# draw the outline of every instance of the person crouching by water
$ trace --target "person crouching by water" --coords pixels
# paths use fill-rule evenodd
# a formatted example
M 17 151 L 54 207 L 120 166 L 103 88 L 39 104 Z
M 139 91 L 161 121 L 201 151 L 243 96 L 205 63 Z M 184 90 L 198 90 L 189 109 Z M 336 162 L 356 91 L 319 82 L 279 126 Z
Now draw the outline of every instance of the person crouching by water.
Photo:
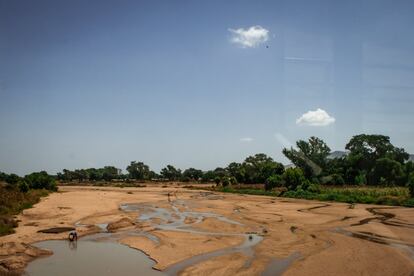
M 76 231 L 72 231 L 70 232 L 68 237 L 69 241 L 77 241 L 78 236 Z

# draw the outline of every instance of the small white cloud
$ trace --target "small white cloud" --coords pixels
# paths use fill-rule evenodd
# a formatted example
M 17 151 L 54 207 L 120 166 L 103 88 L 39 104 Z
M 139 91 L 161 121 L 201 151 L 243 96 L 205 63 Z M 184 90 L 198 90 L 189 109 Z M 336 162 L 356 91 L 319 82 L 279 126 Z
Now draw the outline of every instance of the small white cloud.
M 265 42 L 269 39 L 269 31 L 266 29 L 258 25 L 254 26 L 249 27 L 251 28 L 246 29 L 242 28 L 234 29 L 228 29 L 232 34 L 231 42 L 239 45 L 244 48 L 252 48 L 257 46 Z
M 250 137 L 243 137 L 245 138 L 240 138 L 240 141 L 243 142 L 248 142 L 246 143 L 251 142 L 254 140 L 254 139 Z
M 296 124 L 302 125 L 317 126 L 327 126 L 334 123 L 335 122 L 335 118 L 329 115 L 325 110 L 318 108 L 317 110 L 313 111 L 309 111 L 305 113 L 299 118 L 296 120 Z

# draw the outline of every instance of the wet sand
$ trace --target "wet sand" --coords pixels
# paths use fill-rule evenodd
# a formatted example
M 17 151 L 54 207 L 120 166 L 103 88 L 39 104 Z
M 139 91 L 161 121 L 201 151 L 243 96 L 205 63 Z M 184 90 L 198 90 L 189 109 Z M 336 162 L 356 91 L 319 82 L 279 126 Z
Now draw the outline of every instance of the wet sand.
M 378 206 L 357 204 L 353 209 L 347 204 L 322 202 L 269 197 L 214 193 L 195 190 L 188 190 L 174 186 L 164 187 L 154 185 L 143 188 L 71 187 L 60 187 L 61 192 L 52 194 L 31 209 L 25 210 L 18 218 L 20 222 L 15 234 L 0 237 L 0 269 L 22 271 L 30 260 L 49 252 L 37 250 L 29 245 L 40 241 L 66 238 L 68 233 L 41 233 L 37 231 L 55 227 L 75 227 L 81 236 L 103 231 L 95 225 L 111 223 L 115 241 L 143 251 L 156 262 L 154 267 L 170 274 L 193 275 L 227 275 L 236 273 L 240 275 L 330 275 L 412 275 L 414 268 L 414 209 L 399 207 Z M 249 240 L 249 235 L 260 237 L 260 241 L 248 247 L 249 252 L 240 247 Z M 128 203 L 138 207 L 134 210 L 126 210 L 121 207 Z M 157 208 L 166 210 L 166 214 L 156 213 L 151 216 Z

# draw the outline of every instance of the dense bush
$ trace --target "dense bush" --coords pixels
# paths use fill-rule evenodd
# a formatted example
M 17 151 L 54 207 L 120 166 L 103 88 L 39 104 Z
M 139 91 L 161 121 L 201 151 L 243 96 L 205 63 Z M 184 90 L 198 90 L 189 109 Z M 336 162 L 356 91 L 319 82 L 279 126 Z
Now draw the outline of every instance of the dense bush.
M 9 234 L 14 232 L 13 228 L 17 226 L 17 222 L 13 218 L 14 215 L 16 215 L 24 209 L 32 207 L 36 203 L 40 200 L 40 197 L 47 195 L 47 191 L 43 190 L 29 190 L 24 193 L 15 188 L 16 189 L 6 189 L 0 185 L 0 236 L 3 235 Z
M 26 193 L 28 192 L 30 188 L 28 184 L 25 182 L 27 181 L 21 180 L 18 185 L 18 188 L 20 192 Z
M 358 185 L 366 185 L 367 183 L 366 175 L 363 173 L 360 174 L 355 177 L 355 184 Z
M 5 180 L 9 187 L 17 185 L 18 181 L 19 183 L 20 177 L 18 175 L 14 174 L 9 174 L 11 175 L 6 175 Z
M 414 198 L 414 173 L 411 173 L 409 177 L 408 184 L 409 192 L 411 197 Z
M 269 191 L 277 187 L 279 187 L 283 186 L 284 183 L 281 175 L 273 175 L 269 177 L 268 177 L 265 183 L 265 190 L 268 191 Z
M 344 179 L 343 178 L 340 174 L 334 174 L 327 176 L 322 179 L 322 183 L 326 185 L 344 185 L 345 183 Z
M 238 183 L 237 179 L 233 176 L 231 177 L 229 177 L 230 184 L 233 185 L 237 184 Z
M 289 168 L 283 173 L 282 177 L 284 184 L 288 190 L 296 190 L 297 187 L 308 182 L 304 175 L 302 170 L 299 168 Z
M 225 187 L 230 186 L 231 183 L 228 177 L 223 177 L 222 181 L 220 182 L 222 182 L 222 186 Z
M 26 182 L 30 189 L 44 189 L 52 191 L 57 191 L 57 188 L 55 180 L 52 176 L 48 175 L 46 171 L 40 171 L 42 172 L 37 172 L 29 174 L 24 177 L 24 181 Z

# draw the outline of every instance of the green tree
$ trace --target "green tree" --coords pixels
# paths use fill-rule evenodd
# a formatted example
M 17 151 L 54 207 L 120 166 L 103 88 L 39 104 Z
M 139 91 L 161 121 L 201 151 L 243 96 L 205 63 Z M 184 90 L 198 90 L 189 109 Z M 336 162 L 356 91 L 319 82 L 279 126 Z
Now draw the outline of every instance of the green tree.
M 238 183 L 237 179 L 233 176 L 230 176 L 229 179 L 231 185 L 233 185 L 238 184 Z
M 375 169 L 376 166 L 383 166 L 396 168 L 399 166 L 387 160 L 390 160 L 400 163 L 402 165 L 409 156 L 403 148 L 398 148 L 391 144 L 389 136 L 360 134 L 352 137 L 350 141 L 346 144 L 346 149 L 350 151 L 347 159 L 350 167 L 349 171 L 352 171 L 355 175 L 356 180 L 361 181 L 360 174 L 365 174 L 366 181 L 364 183 L 374 185 L 380 184 L 381 177 L 388 180 L 390 176 L 383 176 L 383 172 L 378 169 Z M 384 159 L 378 163 L 376 161 L 380 159 Z
M 128 167 L 126 168 L 128 172 L 130 177 L 134 179 L 140 180 L 144 180 L 149 179 L 150 175 L 150 171 L 149 166 L 141 162 L 132 161 Z
M 204 183 L 206 183 L 214 181 L 215 177 L 216 177 L 215 173 L 211 170 L 204 172 L 203 173 L 203 177 L 202 175 L 201 181 Z
M 308 141 L 300 140 L 296 142 L 297 150 L 292 147 L 290 149 L 284 148 L 283 153 L 295 166 L 302 169 L 306 177 L 310 179 L 315 176 L 319 175 L 326 169 L 327 165 L 327 158 L 331 150 L 323 140 L 319 138 L 311 136 Z
M 57 188 L 56 183 L 54 178 L 45 171 L 40 171 L 42 172 L 36 172 L 29 174 L 24 177 L 24 180 L 30 188 L 31 189 L 45 189 L 53 191 L 57 191 Z
M 185 178 L 189 178 L 190 180 L 197 181 L 203 176 L 203 172 L 204 171 L 193 168 L 189 168 L 184 171 L 182 175 Z
M 73 178 L 79 181 L 80 182 L 82 182 L 88 179 L 88 175 L 86 170 L 82 169 L 76 169 L 73 173 Z
M 106 181 L 112 181 L 110 180 L 116 179 L 120 176 L 121 172 L 121 170 L 113 166 L 105 166 L 102 170 L 102 178 Z
M 341 174 L 332 174 L 322 178 L 322 184 L 333 185 L 344 185 L 345 183 L 345 182 Z
M 7 175 L 6 173 L 2 172 L 0 172 L 0 181 L 6 181 Z
M 21 178 L 17 175 L 12 173 L 12 174 L 7 175 L 5 178 L 6 183 L 9 184 L 10 188 L 12 186 L 16 186 L 18 182 L 19 182 Z
M 404 176 L 405 174 L 404 182 L 407 183 L 409 182 L 409 175 L 410 177 L 411 173 L 414 173 L 414 162 L 410 161 L 409 161 L 404 164 Z
M 367 184 L 367 180 L 366 175 L 363 171 L 355 177 L 355 181 L 354 179 L 356 185 L 365 185 Z
M 215 176 L 222 178 L 228 176 L 229 176 L 229 174 L 227 170 L 223 168 L 219 167 L 217 167 L 213 172 Z
M 296 190 L 296 188 L 308 182 L 304 175 L 303 171 L 299 168 L 289 168 L 287 169 L 286 169 L 282 176 L 285 185 L 288 190 Z
M 231 184 L 230 179 L 229 181 L 229 177 L 223 177 L 221 183 L 222 181 L 222 186 L 225 187 L 230 186 Z
M 226 167 L 226 170 L 229 174 L 230 175 L 237 179 L 238 182 L 241 183 L 245 182 L 245 168 L 241 163 L 233 162 Z
M 244 177 L 244 183 L 264 183 L 269 176 L 277 174 L 282 174 L 284 170 L 284 166 L 280 163 L 276 162 L 270 157 L 262 153 L 260 153 L 253 156 L 250 156 L 246 158 L 242 165 L 243 169 Z
M 376 160 L 374 168 L 371 174 L 371 183 L 377 183 L 391 185 L 404 184 L 404 175 L 403 166 L 398 162 L 394 160 L 387 158 L 380 158 Z M 381 181 L 379 180 L 384 179 Z
M 268 191 L 269 191 L 275 188 L 276 187 L 281 187 L 285 184 L 284 183 L 283 179 L 281 175 L 273 175 L 269 177 L 268 178 L 265 183 L 265 190 Z
M 63 170 L 62 174 L 59 174 L 59 180 L 67 181 L 71 181 L 76 179 L 76 177 L 73 171 L 67 170 L 68 169 L 63 169 Z
M 407 185 L 409 189 L 410 196 L 413 198 L 414 198 L 414 173 L 411 173 L 408 178 L 408 182 Z
M 26 193 L 29 191 L 29 185 L 25 182 L 27 181 L 22 180 L 20 182 L 19 180 L 18 189 L 21 191 L 19 192 Z
M 162 178 L 167 179 L 170 181 L 176 181 L 176 180 L 180 179 L 182 174 L 180 169 L 176 169 L 175 167 L 171 165 L 167 165 L 166 167 L 162 169 L 160 173 L 162 177 Z
M 86 170 L 89 180 L 94 181 L 99 181 L 103 179 L 104 178 L 103 176 L 104 172 L 103 169 L 90 168 L 86 169 Z

